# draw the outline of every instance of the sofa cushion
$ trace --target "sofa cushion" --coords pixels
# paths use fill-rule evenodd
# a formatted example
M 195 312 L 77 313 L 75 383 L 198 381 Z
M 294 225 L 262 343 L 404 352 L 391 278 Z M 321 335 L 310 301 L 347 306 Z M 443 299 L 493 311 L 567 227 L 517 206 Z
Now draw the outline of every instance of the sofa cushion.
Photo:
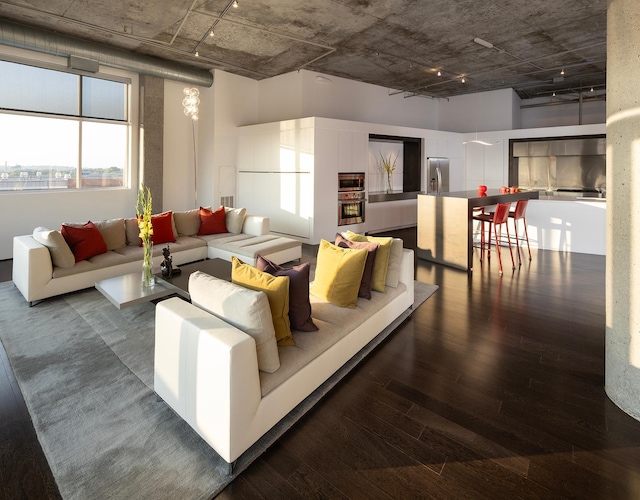
M 153 232 L 151 240 L 155 246 L 163 243 L 174 242 L 176 241 L 176 237 L 174 230 L 173 216 L 171 210 L 157 215 L 152 215 L 151 221 Z M 142 241 L 140 239 L 140 245 L 142 245 Z
M 97 227 L 90 221 L 85 224 L 80 226 L 63 224 L 61 228 L 61 233 L 74 255 L 76 263 L 99 254 L 107 252 L 107 247 L 103 237 Z
M 403 248 L 403 240 L 398 238 L 393 238 L 393 240 L 389 256 L 389 260 L 385 286 L 395 287 L 394 288 L 398 286 L 400 276 Z
M 293 341 L 288 313 L 289 311 L 289 277 L 284 276 L 278 277 L 260 271 L 254 267 L 244 263 L 236 257 L 232 255 L 232 282 L 251 289 L 264 292 L 268 298 L 275 332 L 276 339 L 279 345 L 293 345 Z
M 224 233 L 228 233 L 225 221 L 225 211 L 224 207 L 221 207 L 215 211 L 212 211 L 202 207 L 200 207 L 199 216 L 200 214 L 200 227 L 197 234 L 200 235 L 206 235 Z
M 190 274 L 188 288 L 192 303 L 220 318 L 254 338 L 256 345 L 258 364 L 259 369 L 269 373 L 275 372 L 280 366 L 278 351 L 269 302 L 266 295 L 262 292 L 249 289 L 206 274 L 199 271 Z
M 200 227 L 200 209 L 191 209 L 193 210 L 181 211 L 174 211 L 173 214 L 176 229 L 179 235 L 192 236 L 197 234 Z
M 310 264 L 305 263 L 289 268 L 284 268 L 270 261 L 264 257 L 258 255 L 256 258 L 256 268 L 261 271 L 266 272 L 275 276 L 288 276 L 290 281 L 289 284 L 289 318 L 292 331 L 293 330 L 310 332 L 319 330 L 313 322 L 311 317 L 312 311 L 309 299 L 309 286 Z
M 225 207 L 225 222 L 227 231 L 234 234 L 238 234 L 242 232 L 242 230 L 246 214 L 246 208 L 235 208 Z
M 358 296 L 371 300 L 371 290 L 376 253 L 379 246 L 377 243 L 367 242 L 357 242 L 348 240 L 338 233 L 335 240 L 335 244 L 344 248 L 362 248 L 367 249 L 368 253 L 359 289 Z
M 338 247 L 325 240 L 321 240 L 317 255 L 317 262 L 315 272 L 315 279 L 310 288 L 310 294 L 341 307 L 355 308 L 368 251 L 364 249 L 350 249 Z
M 391 249 L 393 238 L 389 237 L 381 237 L 365 236 L 348 230 L 346 233 L 346 238 L 352 241 L 369 242 L 379 243 L 379 247 L 377 251 L 374 266 L 373 274 L 372 289 L 381 292 L 385 292 L 386 279 L 388 270 L 389 257 Z
M 102 235 L 108 250 L 113 250 L 121 248 L 126 245 L 126 236 L 124 220 L 123 218 L 118 218 L 114 219 L 111 219 L 93 222 Z
M 141 241 L 139 237 L 139 230 L 137 218 L 125 218 L 125 231 L 126 235 L 127 245 L 136 246 L 136 247 L 140 246 Z
M 55 230 L 50 230 L 43 227 L 39 227 L 34 230 L 32 235 L 35 240 L 49 249 L 51 256 L 52 262 L 55 267 L 66 268 L 72 268 L 75 264 L 75 257 L 69 246 L 60 232 Z

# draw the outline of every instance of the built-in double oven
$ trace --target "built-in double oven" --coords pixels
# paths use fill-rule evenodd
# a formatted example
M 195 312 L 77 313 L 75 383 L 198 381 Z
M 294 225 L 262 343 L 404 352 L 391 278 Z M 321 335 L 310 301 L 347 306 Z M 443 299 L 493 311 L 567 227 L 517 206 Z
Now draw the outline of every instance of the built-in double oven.
M 364 223 L 365 219 L 365 204 L 366 200 L 365 191 L 365 172 L 353 173 L 338 173 L 338 226 L 344 225 Z

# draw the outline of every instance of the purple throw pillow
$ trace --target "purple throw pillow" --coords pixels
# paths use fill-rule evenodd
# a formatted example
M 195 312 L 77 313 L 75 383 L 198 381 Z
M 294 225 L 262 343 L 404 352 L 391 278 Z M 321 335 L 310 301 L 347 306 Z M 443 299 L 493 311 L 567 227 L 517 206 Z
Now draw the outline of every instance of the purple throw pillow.
M 347 239 L 338 233 L 336 234 L 335 245 L 343 248 L 362 249 L 367 249 L 368 251 L 359 291 L 357 296 L 371 300 L 371 288 L 373 280 L 373 271 L 376 254 L 379 244 L 371 242 L 355 242 Z
M 284 268 L 259 255 L 256 257 L 256 268 L 261 271 L 266 272 L 275 276 L 287 276 L 290 278 L 289 285 L 289 317 L 291 329 L 306 332 L 317 331 L 318 327 L 313 322 L 311 316 L 312 312 L 309 297 L 309 283 L 310 267 L 309 263 L 305 263 L 289 268 Z

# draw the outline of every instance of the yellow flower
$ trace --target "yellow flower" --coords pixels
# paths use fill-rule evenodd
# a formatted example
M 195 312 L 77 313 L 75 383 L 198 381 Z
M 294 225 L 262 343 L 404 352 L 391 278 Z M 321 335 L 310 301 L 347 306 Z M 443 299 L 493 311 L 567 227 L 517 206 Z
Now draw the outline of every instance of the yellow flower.
M 153 233 L 153 229 L 151 220 L 152 212 L 152 198 L 150 190 L 143 185 L 138 191 L 136 207 L 136 212 L 139 230 L 139 237 L 144 241 L 148 241 Z
M 381 159 L 380 166 L 388 173 L 386 174 L 391 174 L 396 168 L 396 163 L 398 155 L 397 153 L 396 156 L 392 161 L 392 154 L 390 153 L 388 158 L 382 155 L 382 152 L 379 152 Z

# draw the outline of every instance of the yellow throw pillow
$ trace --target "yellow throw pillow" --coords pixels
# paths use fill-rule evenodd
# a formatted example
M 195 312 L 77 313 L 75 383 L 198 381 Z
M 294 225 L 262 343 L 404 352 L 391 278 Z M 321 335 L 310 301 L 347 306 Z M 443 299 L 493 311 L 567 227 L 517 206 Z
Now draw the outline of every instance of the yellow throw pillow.
M 234 256 L 232 256 L 232 282 L 253 290 L 262 291 L 266 294 L 270 307 L 276 338 L 278 345 L 294 345 L 288 313 L 289 313 L 289 277 L 277 277 L 261 271 L 243 262 Z
M 367 249 L 351 249 L 338 247 L 325 240 L 321 240 L 317 256 L 317 261 L 315 273 L 315 279 L 310 289 L 311 294 L 332 304 L 342 307 L 355 308 L 357 303 L 358 293 L 368 253 Z
M 393 237 L 381 237 L 365 236 L 348 230 L 346 233 L 346 237 L 351 241 L 370 242 L 378 243 L 379 245 L 376 255 L 374 266 L 372 284 L 372 289 L 381 292 L 386 292 L 385 288 L 388 266 L 393 241 Z

